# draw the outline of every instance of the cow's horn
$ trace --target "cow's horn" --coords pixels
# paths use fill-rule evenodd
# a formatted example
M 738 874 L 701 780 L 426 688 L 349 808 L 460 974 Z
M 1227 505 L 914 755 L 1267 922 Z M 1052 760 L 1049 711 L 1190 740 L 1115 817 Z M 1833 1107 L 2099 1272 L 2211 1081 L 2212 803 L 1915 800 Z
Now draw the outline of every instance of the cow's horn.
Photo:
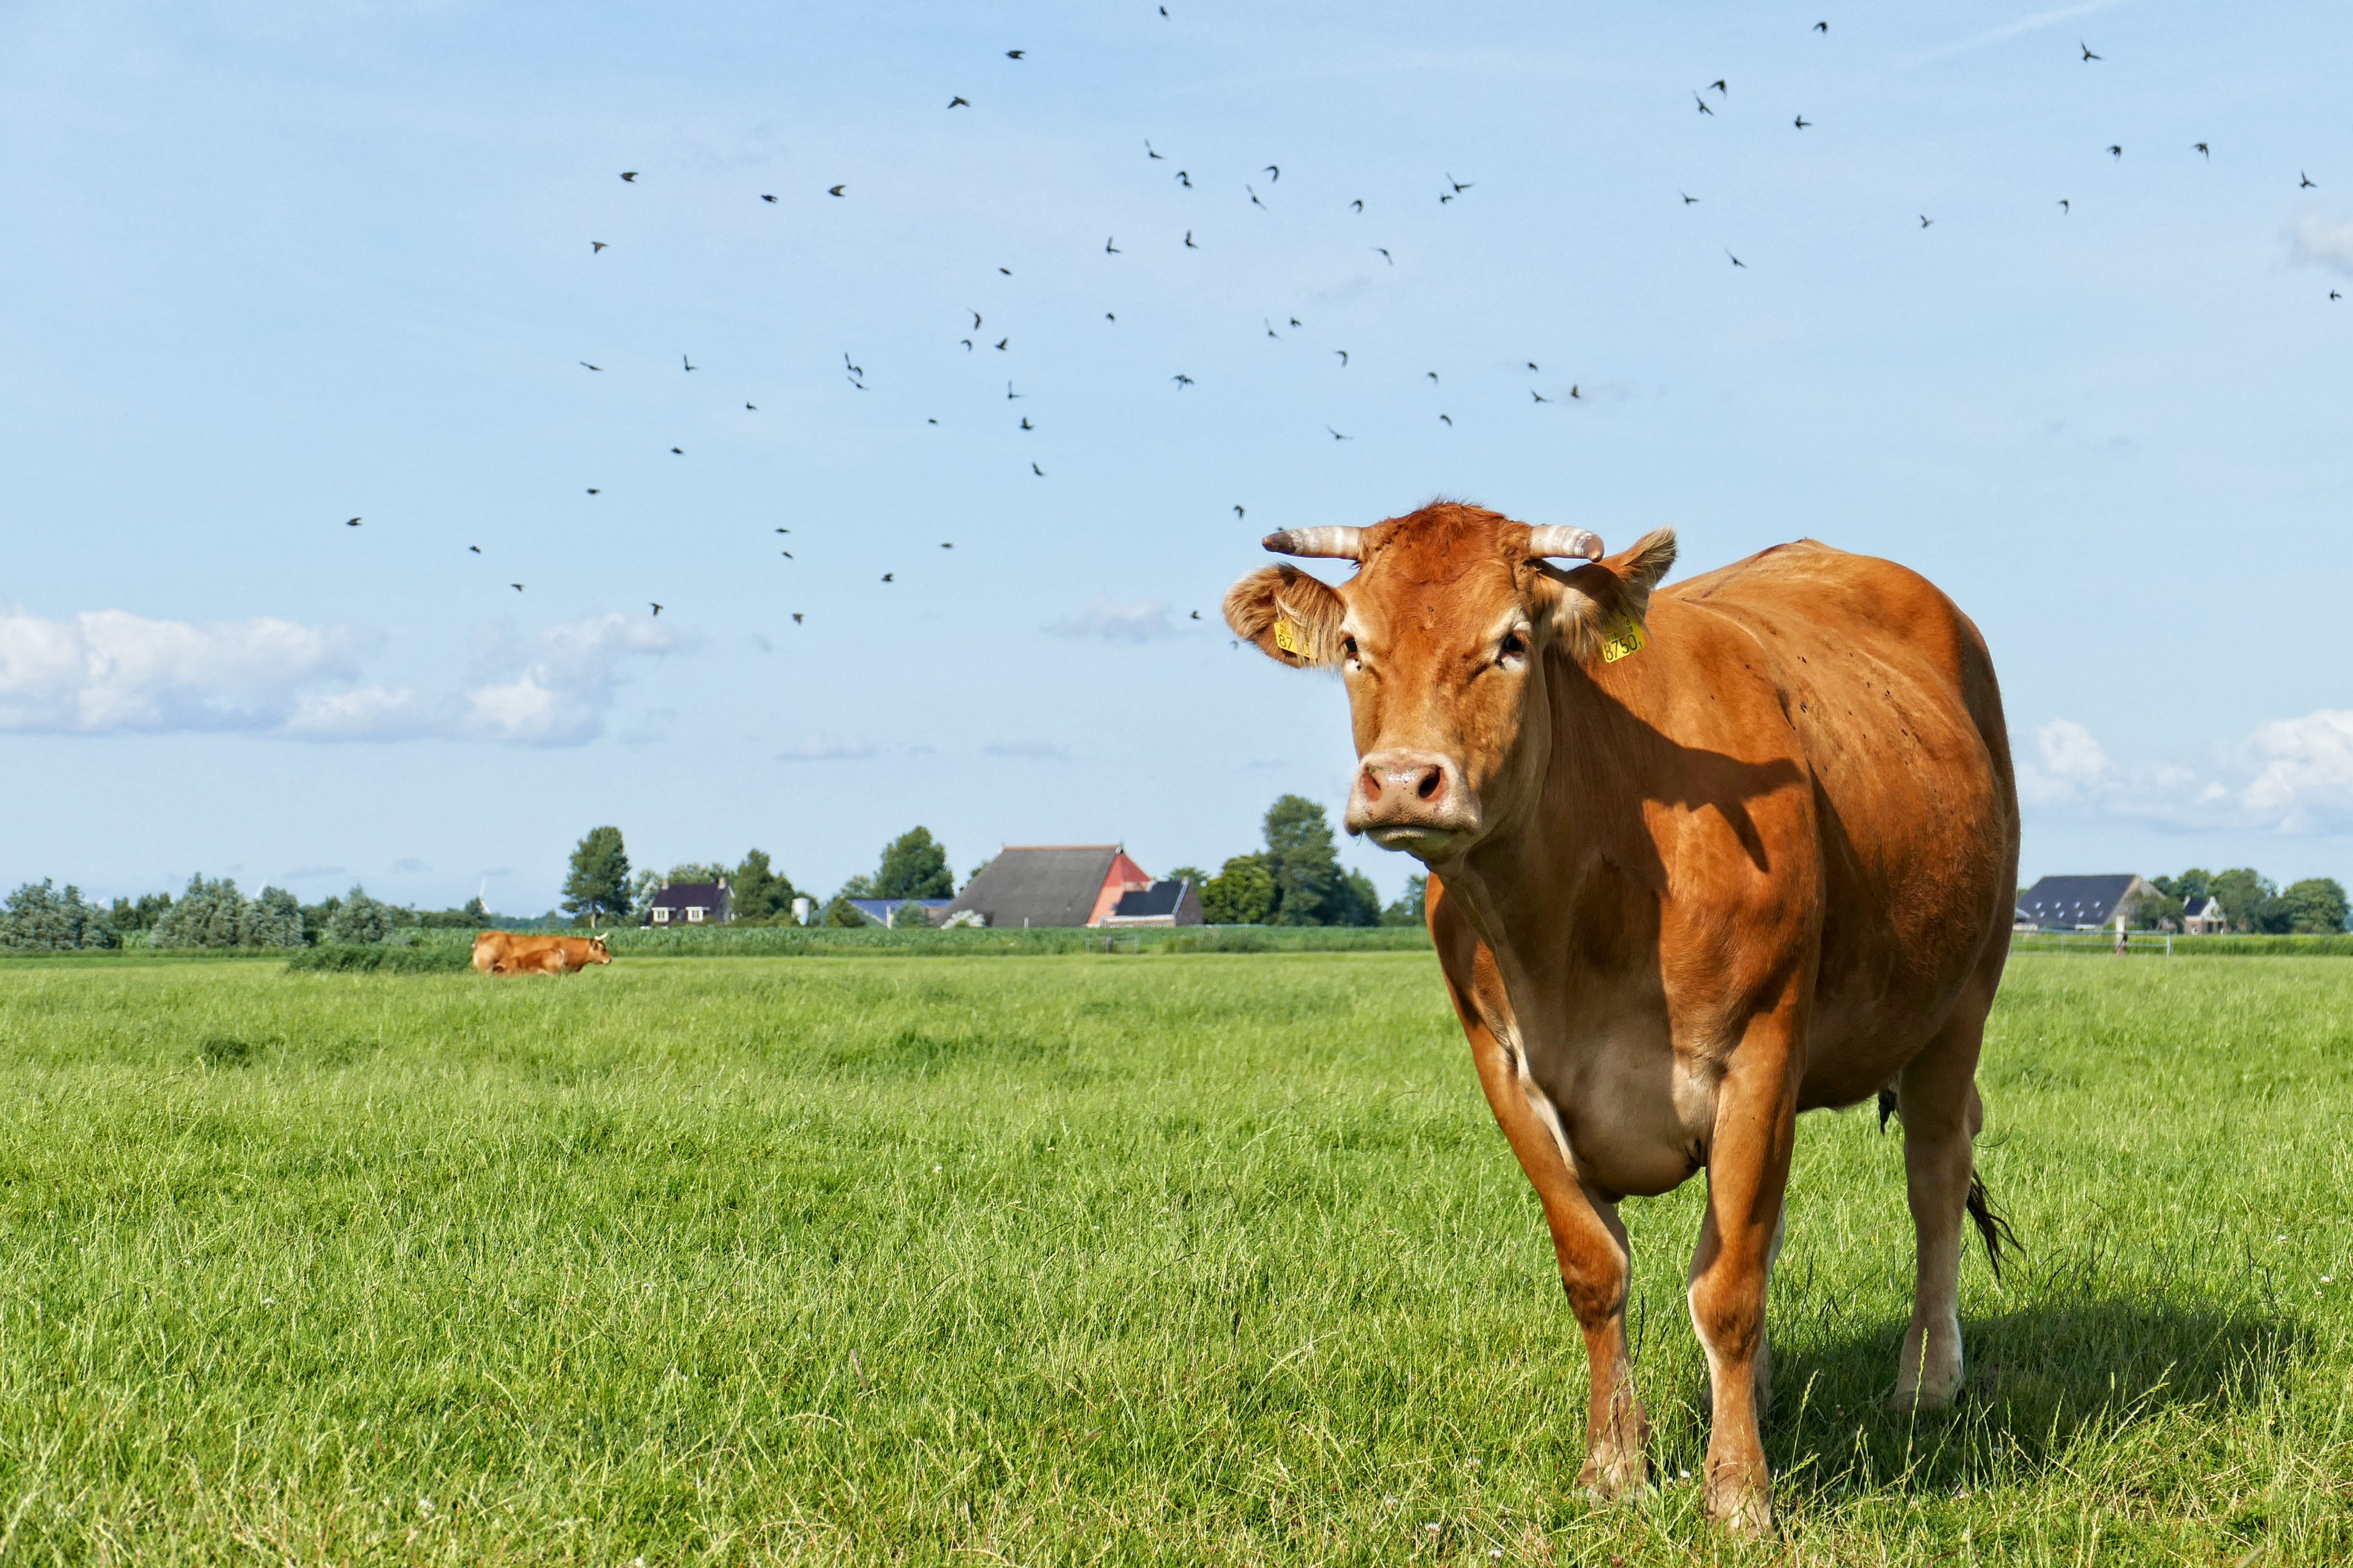
M 1300 557 L 1360 559 L 1364 529 L 1358 527 L 1326 526 L 1282 531 L 1266 536 L 1261 543 L 1268 552 Z
M 1531 558 L 1575 558 L 1598 561 L 1605 553 L 1602 542 L 1598 536 L 1583 529 L 1560 525 L 1530 526 L 1528 548 Z

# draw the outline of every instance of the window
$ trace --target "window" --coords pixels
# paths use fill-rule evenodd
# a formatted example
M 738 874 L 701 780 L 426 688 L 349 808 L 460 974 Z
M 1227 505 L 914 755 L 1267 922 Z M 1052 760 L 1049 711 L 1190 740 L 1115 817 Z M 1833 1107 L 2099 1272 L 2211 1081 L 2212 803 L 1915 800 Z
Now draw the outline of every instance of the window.
M 667 924 L 670 911 L 667 908 L 658 907 L 652 910 L 652 919 L 655 923 Z
M 688 920 L 691 923 L 702 921 L 705 913 L 703 907 L 696 906 L 688 908 L 686 912 Z

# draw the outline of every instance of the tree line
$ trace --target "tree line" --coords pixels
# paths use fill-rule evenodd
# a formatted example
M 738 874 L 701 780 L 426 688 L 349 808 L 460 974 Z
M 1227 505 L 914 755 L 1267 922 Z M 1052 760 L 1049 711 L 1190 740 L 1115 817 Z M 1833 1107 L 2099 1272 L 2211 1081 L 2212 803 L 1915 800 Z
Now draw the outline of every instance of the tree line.
M 269 885 L 249 898 L 228 878 L 208 879 L 198 873 L 178 897 L 162 892 L 116 900 L 105 907 L 86 900 L 74 883 L 58 889 L 50 879 L 21 885 L 0 907 L 0 950 L 30 951 L 103 950 L 132 944 L 161 949 L 284 949 L 320 943 L 373 944 L 398 941 L 404 931 L 435 928 L 481 929 L 495 922 L 478 898 L 457 909 L 429 910 L 378 901 L 355 884 L 347 894 L 305 905 L 286 889 Z
M 2218 873 L 2193 867 L 2177 876 L 2150 878 L 2156 894 L 2139 896 L 2125 912 L 2127 923 L 2139 930 L 2179 929 L 2188 901 L 2211 896 L 2219 905 L 2230 931 L 2249 933 L 2337 933 L 2348 929 L 2348 909 L 2347 891 L 2335 879 L 2305 879 L 2282 889 L 2253 868 L 2233 868 Z

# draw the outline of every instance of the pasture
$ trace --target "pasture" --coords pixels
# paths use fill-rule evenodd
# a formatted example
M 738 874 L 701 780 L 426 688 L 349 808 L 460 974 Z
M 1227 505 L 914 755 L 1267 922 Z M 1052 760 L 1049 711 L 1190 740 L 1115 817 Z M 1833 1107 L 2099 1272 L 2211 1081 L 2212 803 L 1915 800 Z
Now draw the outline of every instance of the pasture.
M 560 982 L 489 983 L 471 974 L 289 973 L 278 963 L 85 960 L 0 964 L 0 1561 L 14 1563 L 2327 1563 L 2353 1549 L 2353 963 L 2020 958 L 1989 1042 L 1981 1169 L 2031 1250 L 2000 1287 L 1972 1252 L 1961 1298 L 1970 1381 L 1952 1416 L 1884 1414 L 1911 1280 L 1899 1142 L 1866 1110 L 1806 1118 L 1771 1316 L 1778 1395 L 1767 1429 L 1783 1540 L 1744 1547 L 1696 1521 L 1704 1374 L 1681 1298 L 1700 1188 L 1625 1206 L 1637 1254 L 1638 1366 L 1662 1485 L 1644 1502 L 1596 1510 L 1577 1498 L 1585 1367 L 1534 1199 L 1489 1117 L 1427 952 L 1029 958 L 642 959 Z

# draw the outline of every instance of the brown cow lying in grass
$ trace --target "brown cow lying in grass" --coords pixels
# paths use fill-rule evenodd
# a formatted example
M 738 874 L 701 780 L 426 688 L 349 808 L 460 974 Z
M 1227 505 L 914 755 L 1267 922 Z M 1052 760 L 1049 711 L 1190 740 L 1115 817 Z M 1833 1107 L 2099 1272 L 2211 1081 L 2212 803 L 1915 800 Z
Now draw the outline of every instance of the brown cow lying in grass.
M 471 962 L 476 972 L 494 975 L 541 973 L 557 977 L 594 963 L 609 964 L 611 956 L 606 937 L 601 935 L 586 938 L 519 935 L 502 931 L 482 931 L 476 937 Z

